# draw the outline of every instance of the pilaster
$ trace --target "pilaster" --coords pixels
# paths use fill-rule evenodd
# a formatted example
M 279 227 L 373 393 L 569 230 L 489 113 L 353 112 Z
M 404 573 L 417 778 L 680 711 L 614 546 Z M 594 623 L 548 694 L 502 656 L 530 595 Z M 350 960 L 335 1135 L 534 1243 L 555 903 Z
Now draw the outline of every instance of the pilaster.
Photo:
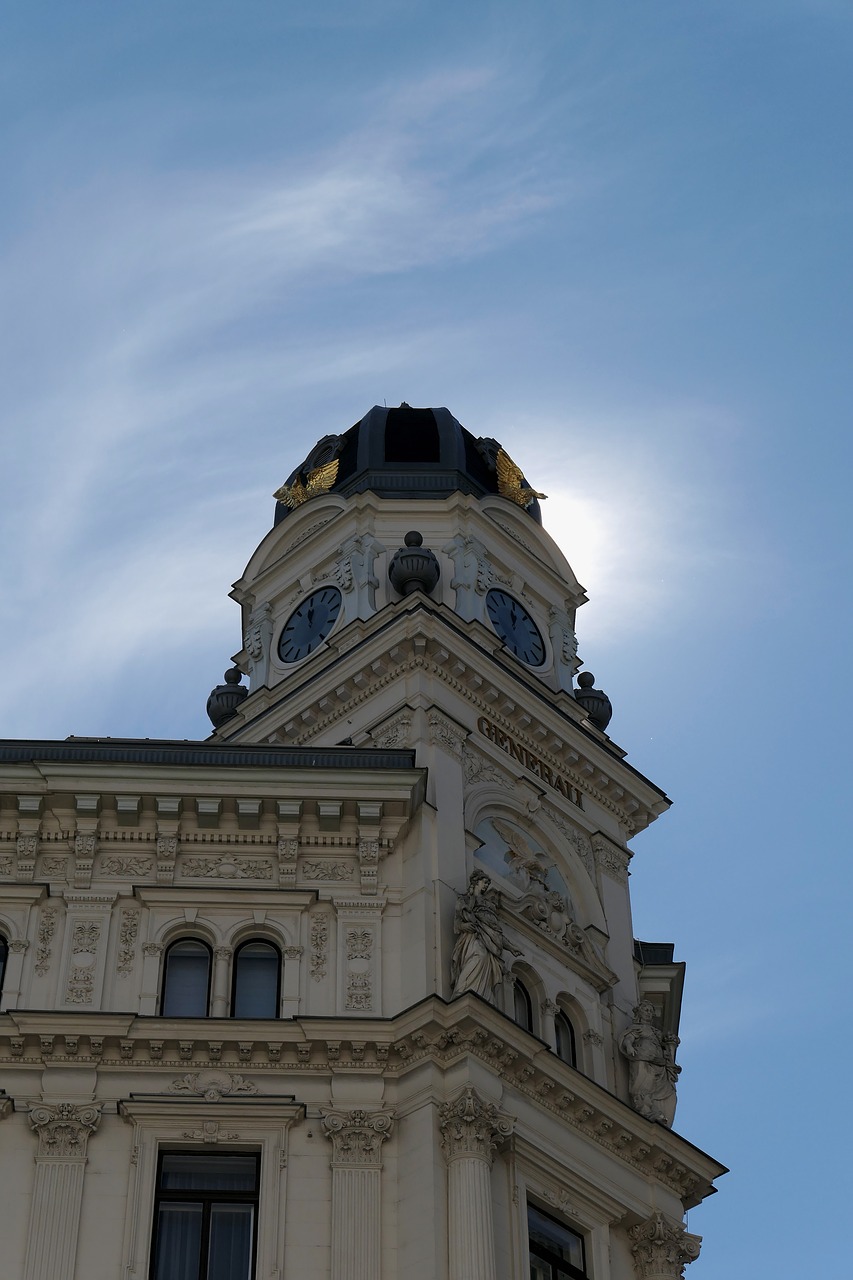
M 494 1280 L 496 1273 L 492 1200 L 490 1180 L 493 1155 L 499 1141 L 512 1133 L 514 1119 L 480 1097 L 469 1085 L 456 1100 L 443 1105 L 439 1112 L 442 1145 L 448 1166 L 449 1280 Z
M 28 1235 L 24 1280 L 73 1280 L 88 1139 L 100 1122 L 100 1105 L 64 1103 L 34 1105 L 29 1114 L 30 1123 L 38 1136 L 39 1145 Z
M 640 1280 L 682 1280 L 685 1265 L 695 1260 L 700 1255 L 701 1237 L 688 1233 L 682 1224 L 670 1221 L 660 1213 L 656 1213 L 644 1222 L 631 1228 L 629 1232 L 636 1276 Z
M 369 1112 L 359 1108 L 348 1111 L 326 1111 L 322 1127 L 333 1144 L 332 1167 L 332 1213 L 331 1280 L 378 1280 L 381 1269 L 380 1190 L 382 1144 L 391 1132 L 394 1112 L 382 1110 Z

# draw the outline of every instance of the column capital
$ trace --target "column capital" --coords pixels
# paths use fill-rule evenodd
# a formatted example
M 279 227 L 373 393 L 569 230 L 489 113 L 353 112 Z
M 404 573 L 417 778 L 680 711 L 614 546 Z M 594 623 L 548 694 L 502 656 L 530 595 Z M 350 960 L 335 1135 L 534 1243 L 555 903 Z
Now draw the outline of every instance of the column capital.
M 628 1229 L 637 1280 L 682 1280 L 685 1265 L 695 1260 L 699 1255 L 702 1237 L 687 1232 L 682 1224 L 671 1221 L 658 1212 L 644 1222 Z
M 80 1105 L 66 1102 L 55 1104 L 40 1104 L 30 1108 L 29 1121 L 39 1139 L 39 1156 L 66 1160 L 85 1157 L 88 1139 L 97 1128 L 101 1117 L 101 1106 L 97 1104 L 86 1104 Z
M 348 1111 L 330 1110 L 324 1112 L 322 1124 L 325 1134 L 333 1143 L 332 1166 L 354 1168 L 381 1168 L 381 1145 L 391 1132 L 395 1113 L 389 1110 L 367 1111 L 359 1108 Z
M 515 1122 L 514 1118 L 500 1111 L 496 1105 L 483 1100 L 472 1086 L 468 1086 L 455 1100 L 442 1105 L 439 1110 L 439 1124 L 442 1135 L 442 1144 L 447 1162 L 463 1156 L 476 1157 L 491 1163 L 498 1141 L 511 1135 Z

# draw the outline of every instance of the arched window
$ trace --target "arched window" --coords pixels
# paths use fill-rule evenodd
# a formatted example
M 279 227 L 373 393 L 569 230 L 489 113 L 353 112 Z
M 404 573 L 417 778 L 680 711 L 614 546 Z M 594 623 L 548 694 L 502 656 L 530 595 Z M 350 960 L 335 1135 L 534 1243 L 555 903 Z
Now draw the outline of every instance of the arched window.
M 514 984 L 513 998 L 514 1002 L 514 1018 L 515 1022 L 529 1032 L 533 1033 L 533 1010 L 531 997 L 525 985 L 516 977 Z
M 5 976 L 5 971 L 8 955 L 8 944 L 6 939 L 0 934 L 0 994 L 2 994 Z
M 575 1067 L 577 1066 L 576 1043 L 574 1028 L 568 1016 L 560 1009 L 555 1016 L 556 1051 L 559 1057 L 567 1063 Z
M 166 951 L 161 1009 L 162 1016 L 181 1017 L 204 1017 L 208 1015 L 211 965 L 211 951 L 206 944 L 196 939 L 181 939 L 170 946 Z
M 281 958 L 277 948 L 270 942 L 254 940 L 243 943 L 235 953 L 231 1014 L 234 1018 L 275 1018 L 279 1013 Z

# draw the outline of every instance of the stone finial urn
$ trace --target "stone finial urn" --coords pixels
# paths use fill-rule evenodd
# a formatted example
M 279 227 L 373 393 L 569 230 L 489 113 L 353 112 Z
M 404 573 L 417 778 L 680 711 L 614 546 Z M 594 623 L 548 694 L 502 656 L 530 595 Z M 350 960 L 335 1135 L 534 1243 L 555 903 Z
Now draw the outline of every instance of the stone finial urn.
M 236 666 L 224 673 L 225 683 L 215 687 L 208 698 L 206 706 L 207 713 L 215 729 L 217 729 L 236 714 L 241 704 L 248 695 L 249 690 L 239 683 L 243 675 Z
M 429 595 L 438 583 L 440 575 L 440 566 L 436 557 L 432 551 L 424 548 L 422 535 L 416 531 L 410 531 L 404 537 L 405 546 L 397 551 L 389 564 L 388 574 L 392 587 L 405 597 L 418 589 Z
M 595 678 L 593 674 L 588 672 L 581 672 L 577 677 L 578 689 L 574 692 L 575 699 L 585 710 L 588 718 L 594 726 L 601 730 L 605 731 L 611 719 L 613 711 L 611 701 L 603 691 L 593 687 Z

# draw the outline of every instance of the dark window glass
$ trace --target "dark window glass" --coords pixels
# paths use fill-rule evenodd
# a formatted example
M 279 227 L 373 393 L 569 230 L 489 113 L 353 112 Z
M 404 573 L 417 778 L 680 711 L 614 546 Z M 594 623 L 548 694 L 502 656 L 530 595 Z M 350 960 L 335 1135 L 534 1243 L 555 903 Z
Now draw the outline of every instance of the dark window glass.
M 0 994 L 2 994 L 5 976 L 5 971 L 8 955 L 8 944 L 6 939 L 0 936 Z
M 152 1256 L 151 1280 L 253 1280 L 258 1190 L 258 1157 L 253 1155 L 230 1156 L 183 1153 L 164 1153 L 161 1157 L 155 1212 L 155 1235 Z
M 385 462 L 404 462 L 427 463 L 440 461 L 440 443 L 438 427 L 431 409 L 414 409 L 408 406 L 387 410 L 385 435 Z
M 211 959 L 209 948 L 202 942 L 192 939 L 184 939 L 173 944 L 166 953 L 161 1012 L 163 1016 L 190 1017 L 207 1017 L 208 1009 Z
M 273 1018 L 278 1016 L 280 983 L 281 961 L 277 948 L 268 942 L 253 941 L 244 944 L 237 950 L 235 958 L 232 1009 L 232 1016 L 240 1018 Z
M 531 997 L 523 983 L 516 979 L 514 986 L 514 1020 L 527 1031 L 533 1033 L 533 1014 Z
M 563 1060 L 573 1066 L 577 1066 L 576 1051 L 576 1043 L 574 1029 L 571 1022 L 564 1012 L 560 1011 L 555 1015 L 555 1029 L 557 1054 Z
M 528 1225 L 530 1272 L 531 1280 L 586 1280 L 585 1254 L 583 1236 L 537 1209 L 532 1205 L 528 1205 Z

